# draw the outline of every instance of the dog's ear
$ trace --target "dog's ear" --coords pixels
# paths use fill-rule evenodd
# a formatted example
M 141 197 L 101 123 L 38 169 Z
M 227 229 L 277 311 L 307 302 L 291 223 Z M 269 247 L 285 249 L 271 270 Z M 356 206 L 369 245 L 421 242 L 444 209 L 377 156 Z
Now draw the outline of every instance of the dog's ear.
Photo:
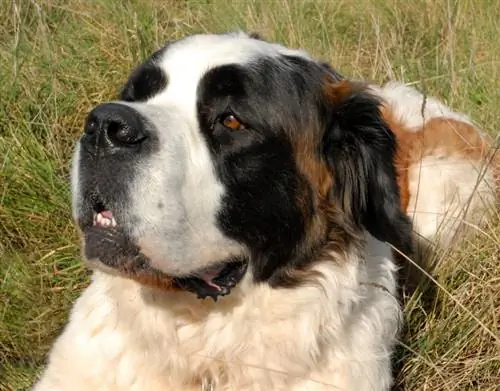
M 407 254 L 411 251 L 412 234 L 410 220 L 401 208 L 400 196 L 394 160 L 397 148 L 396 137 L 382 117 L 380 110 L 380 103 L 375 96 L 371 94 L 364 85 L 353 83 L 346 80 L 339 82 L 329 77 L 329 81 L 324 85 L 323 94 L 326 103 L 325 110 L 327 121 L 322 141 L 322 150 L 323 156 L 333 176 L 331 196 L 341 207 L 344 213 L 359 227 L 363 227 L 377 239 L 388 242 Z

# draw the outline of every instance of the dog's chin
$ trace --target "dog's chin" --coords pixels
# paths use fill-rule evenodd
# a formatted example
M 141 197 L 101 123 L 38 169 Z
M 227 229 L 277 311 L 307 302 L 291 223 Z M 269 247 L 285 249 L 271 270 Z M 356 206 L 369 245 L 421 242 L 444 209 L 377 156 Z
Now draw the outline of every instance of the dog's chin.
M 243 278 L 247 270 L 248 262 L 245 258 L 236 257 L 218 262 L 213 266 L 197 270 L 186 276 L 172 276 L 152 266 L 151 260 L 141 252 L 140 247 L 119 227 L 104 227 L 94 226 L 83 229 L 84 249 L 83 254 L 90 266 L 106 273 L 132 279 L 141 283 L 166 291 L 177 291 L 182 290 L 196 294 L 198 298 L 203 299 L 209 297 L 216 301 L 218 297 L 228 295 L 231 291 Z

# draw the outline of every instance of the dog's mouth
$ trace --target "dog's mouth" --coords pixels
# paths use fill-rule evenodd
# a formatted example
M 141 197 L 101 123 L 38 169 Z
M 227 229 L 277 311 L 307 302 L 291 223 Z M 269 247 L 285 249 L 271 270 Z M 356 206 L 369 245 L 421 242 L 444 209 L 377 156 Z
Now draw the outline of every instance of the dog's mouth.
M 195 293 L 201 299 L 209 297 L 216 301 L 218 297 L 228 295 L 231 291 L 241 280 L 245 274 L 249 262 L 242 260 L 232 260 L 220 265 L 199 271 L 193 276 L 182 278 L 175 278 L 174 281 L 182 289 Z
M 84 229 L 85 245 L 85 255 L 87 259 L 96 260 L 105 266 L 105 271 L 110 268 L 114 273 L 143 282 L 148 281 L 164 281 L 153 285 L 164 287 L 170 287 L 174 290 L 184 290 L 196 294 L 198 298 L 203 299 L 210 296 L 215 302 L 221 296 L 226 296 L 244 278 L 248 265 L 248 260 L 241 258 L 233 258 L 207 268 L 201 269 L 192 273 L 188 276 L 178 277 L 171 276 L 153 267 L 148 257 L 141 252 L 139 247 L 132 241 L 119 224 L 112 212 L 99 203 L 94 207 L 93 220 L 92 226 Z

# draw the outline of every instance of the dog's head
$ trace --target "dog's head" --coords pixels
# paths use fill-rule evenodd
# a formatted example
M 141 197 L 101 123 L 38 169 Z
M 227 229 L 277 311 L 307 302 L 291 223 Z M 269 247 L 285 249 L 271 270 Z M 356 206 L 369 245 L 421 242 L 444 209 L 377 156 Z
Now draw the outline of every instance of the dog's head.
M 72 176 L 74 216 L 83 234 L 85 257 L 98 267 L 168 289 L 184 289 L 215 298 L 228 293 L 248 272 L 255 281 L 278 285 L 290 282 L 293 270 L 306 268 L 329 242 L 349 247 L 351 239 L 366 230 L 374 236 L 406 250 L 410 244 L 409 223 L 401 209 L 394 165 L 395 137 L 382 118 L 377 100 L 365 86 L 344 80 L 331 67 L 312 59 L 306 54 L 241 33 L 218 35 L 196 35 L 174 42 L 155 53 L 132 73 L 118 100 L 95 107 L 89 114 L 75 153 Z

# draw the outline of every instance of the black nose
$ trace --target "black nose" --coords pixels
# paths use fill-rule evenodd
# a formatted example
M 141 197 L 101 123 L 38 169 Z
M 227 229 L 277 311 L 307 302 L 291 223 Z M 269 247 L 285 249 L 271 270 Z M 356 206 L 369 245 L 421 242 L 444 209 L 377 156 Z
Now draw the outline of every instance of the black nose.
M 112 103 L 107 103 L 98 106 L 91 111 L 87 118 L 84 130 L 85 134 L 81 141 L 89 147 L 101 149 L 103 151 L 114 152 L 118 152 L 132 148 L 143 142 L 146 138 L 145 124 L 141 116 L 137 111 L 130 107 L 122 104 Z

